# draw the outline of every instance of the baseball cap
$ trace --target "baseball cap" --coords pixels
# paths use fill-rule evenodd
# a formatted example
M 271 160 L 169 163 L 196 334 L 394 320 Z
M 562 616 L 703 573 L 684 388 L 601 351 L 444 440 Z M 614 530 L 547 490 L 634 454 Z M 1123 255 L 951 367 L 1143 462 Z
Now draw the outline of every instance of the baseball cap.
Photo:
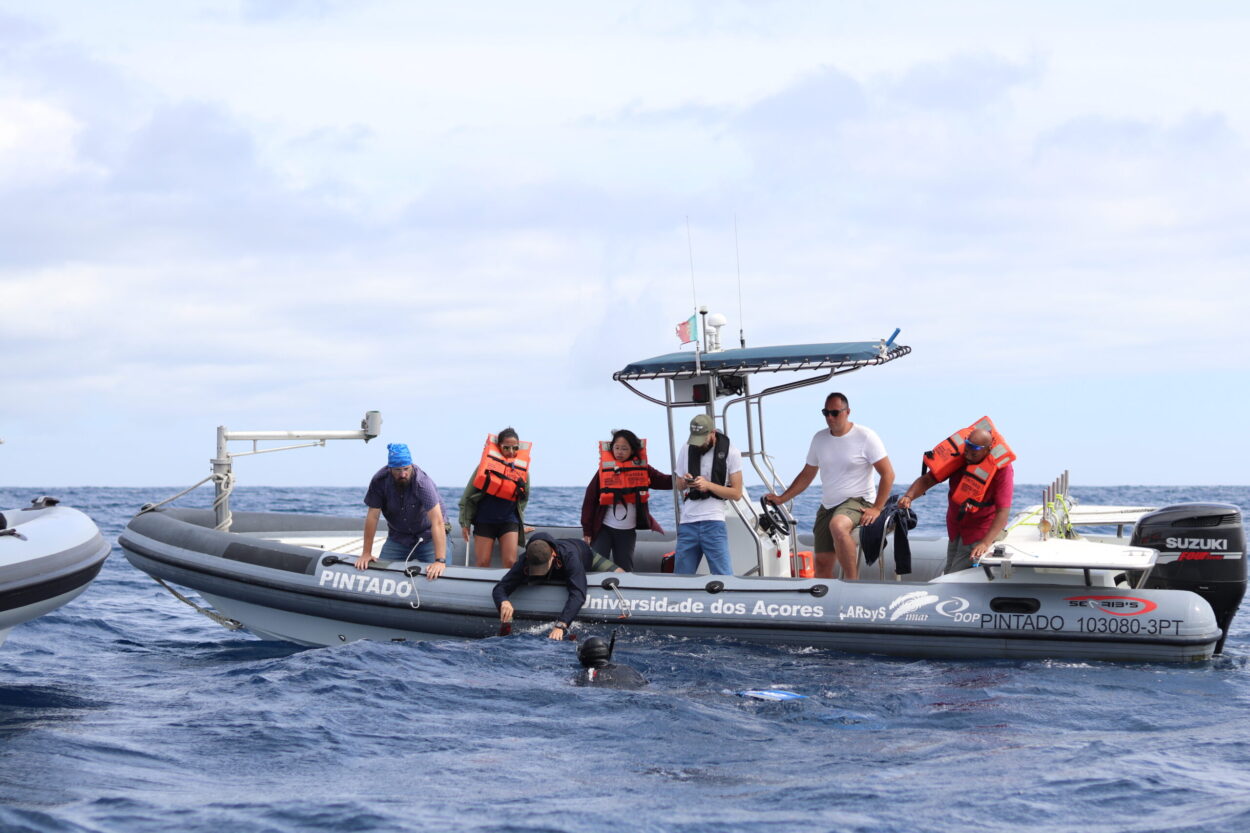
M 708 436 L 714 429 L 714 422 L 711 416 L 704 414 L 699 414 L 692 419 L 690 425 L 690 431 L 689 444 L 693 446 L 697 446 L 701 447 L 706 444 Z

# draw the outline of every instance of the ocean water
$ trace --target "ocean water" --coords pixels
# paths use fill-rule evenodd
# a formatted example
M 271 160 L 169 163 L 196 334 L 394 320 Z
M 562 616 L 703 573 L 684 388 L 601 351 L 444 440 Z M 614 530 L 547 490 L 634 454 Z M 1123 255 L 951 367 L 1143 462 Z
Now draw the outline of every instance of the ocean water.
M 615 657 L 643 671 L 651 685 L 635 692 L 573 688 L 574 646 L 530 634 L 468 642 L 389 644 L 362 642 L 325 649 L 304 649 L 226 631 L 181 603 L 129 565 L 116 547 L 97 580 L 78 601 L 14 630 L 0 652 L 0 831 L 560 831 L 1055 831 L 1243 831 L 1250 828 L 1250 613 L 1243 608 L 1222 656 L 1204 664 L 1160 665 L 1046 661 L 921 661 L 749 645 L 729 640 L 626 636 Z M 88 512 L 113 542 L 139 506 L 177 489 L 3 489 L 0 507 L 16 507 L 45 492 Z M 235 509 L 358 513 L 361 490 L 239 488 Z M 1231 501 L 1250 513 L 1250 489 L 1110 487 L 1072 490 L 1083 502 L 1158 505 L 1187 500 Z M 580 489 L 535 489 L 528 522 L 576 523 Z M 761 703 L 733 692 L 779 686 L 807 695 L 803 700 Z M 941 530 L 942 500 L 938 494 L 917 504 L 922 530 Z M 810 528 L 814 494 L 799 505 L 800 524 Z M 1016 505 L 1035 501 L 1041 487 L 1021 486 Z M 207 506 L 209 492 L 196 492 L 181 503 Z

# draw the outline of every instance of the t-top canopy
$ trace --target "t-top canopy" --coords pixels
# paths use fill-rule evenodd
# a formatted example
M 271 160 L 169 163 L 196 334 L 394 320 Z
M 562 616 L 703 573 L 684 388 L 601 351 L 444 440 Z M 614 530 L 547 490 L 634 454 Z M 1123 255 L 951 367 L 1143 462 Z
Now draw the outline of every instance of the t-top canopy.
M 736 374 L 763 372 L 828 370 L 882 364 L 910 353 L 910 348 L 902 345 L 889 346 L 883 341 L 775 346 L 733 349 L 699 354 L 699 373 Z M 677 352 L 633 362 L 613 375 L 613 379 L 619 381 L 648 379 L 689 377 L 696 374 L 695 352 Z

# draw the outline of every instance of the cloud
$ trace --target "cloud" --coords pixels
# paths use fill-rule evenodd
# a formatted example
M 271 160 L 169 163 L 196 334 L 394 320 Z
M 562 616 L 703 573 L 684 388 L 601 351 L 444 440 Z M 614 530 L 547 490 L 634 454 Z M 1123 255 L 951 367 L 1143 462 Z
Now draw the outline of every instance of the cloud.
M 333 154 L 342 153 L 359 153 L 368 149 L 369 145 L 377 139 L 377 132 L 367 125 L 355 123 L 343 126 L 323 126 L 301 136 L 296 137 L 288 143 L 291 149 L 300 150 L 310 150 Z
M 436 434 L 446 449 L 512 419 L 553 445 L 645 416 L 622 402 L 609 374 L 630 360 L 676 348 L 671 329 L 691 307 L 691 249 L 698 302 L 730 315 L 729 341 L 743 324 L 750 344 L 882 338 L 896 325 L 917 354 L 889 372 L 953 410 L 934 380 L 973 367 L 979 385 L 960 383 L 958 397 L 1010 391 L 1027 411 L 1028 385 L 1094 385 L 1107 374 L 1180 374 L 1199 356 L 1211 368 L 1245 372 L 1244 332 L 1248 155 L 1239 113 L 1217 109 L 1131 114 L 1048 97 L 1062 51 L 903 50 L 867 68 L 820 44 L 782 7 L 778 42 L 754 36 L 746 24 L 768 15 L 737 5 L 704 30 L 705 5 L 642 9 L 621 36 L 607 25 L 580 41 L 536 18 L 523 21 L 527 40 L 507 38 L 518 11 L 487 23 L 490 44 L 475 43 L 474 15 L 431 21 L 473 49 L 427 46 L 414 70 L 397 41 L 415 24 L 402 14 L 377 60 L 342 63 L 341 89 L 356 92 L 354 107 L 329 107 L 293 87 L 287 74 L 264 75 L 265 42 L 280 43 L 284 69 L 319 66 L 325 51 L 301 37 L 336 4 L 252 3 L 211 23 L 235 39 L 237 64 L 160 84 L 127 52 L 83 45 L 12 17 L 0 22 L 0 201 L 0 306 L 22 312 L 0 324 L 0 350 L 24 359 L 10 366 L 0 416 L 24 426 L 41 410 L 69 431 L 153 420 L 170 433 L 219 419 L 275 428 L 295 414 L 326 417 L 382 405 L 398 431 Z M 356 29 L 356 11 L 334 22 L 337 54 L 370 55 L 376 31 Z M 199 19 L 178 31 L 180 49 L 200 44 Z M 775 75 L 742 70 L 744 54 Z M 267 95 L 238 86 L 250 74 Z
M 14 98 L 0 98 L 0 192 L 29 188 L 44 184 L 49 184 L 83 171 L 85 167 L 76 150 L 76 142 L 82 126 L 68 113 L 45 101 Z
M 249 22 L 262 23 L 280 22 L 295 19 L 319 19 L 335 13 L 346 5 L 340 0 L 242 0 L 239 7 L 239 14 L 242 20 Z
M 978 338 L 1001 346 L 980 360 L 981 372 L 1006 379 L 1052 376 L 1057 365 L 1078 378 L 1098 367 L 1181 369 L 1189 359 L 1159 333 L 1179 334 L 1185 344 L 1227 367 L 1245 363 L 1219 346 L 1249 309 L 1240 300 L 1212 309 L 1209 299 L 1177 304 L 1178 276 L 1183 274 L 1187 293 L 1205 299 L 1227 298 L 1235 270 L 1227 258 L 1245 258 L 1240 227 L 1246 215 L 1245 144 L 1220 114 L 1183 115 L 1160 123 L 1079 115 L 1022 135 L 1013 112 L 1012 91 L 1044 81 L 1044 67 L 975 55 L 859 81 L 832 70 L 799 79 L 770 97 L 732 112 L 697 111 L 728 142 L 738 142 L 748 155 L 748 176 L 720 183 L 719 202 L 750 206 L 748 224 L 771 230 L 766 280 L 777 289 L 760 297 L 754 320 L 785 320 L 798 329 L 854 332 L 865 307 L 882 311 L 918 342 L 938 346 L 937 361 L 960 362 L 960 340 L 950 338 L 951 322 L 964 319 L 974 298 L 1004 312 L 978 323 Z M 1202 268 L 1194 269 L 1195 234 L 1203 236 L 1202 259 L 1221 251 Z M 718 249 L 733 249 L 725 218 Z M 796 309 L 786 300 L 798 293 L 812 301 Z
M 747 133 L 780 136 L 799 141 L 828 139 L 847 123 L 864 117 L 868 110 L 868 100 L 862 85 L 851 77 L 831 67 L 826 67 L 817 72 L 799 79 L 784 88 L 749 105 L 736 114 L 731 128 Z
M 19 44 L 30 40 L 46 32 L 48 28 L 25 17 L 16 16 L 0 11 L 0 42 L 9 45 Z
M 961 53 L 939 62 L 927 62 L 911 66 L 899 73 L 887 73 L 878 81 L 879 91 L 883 100 L 897 106 L 919 111 L 932 110 L 946 110 L 960 112 L 978 111 L 1009 104 L 1011 95 L 1025 85 L 1036 85 L 1043 80 L 1045 66 L 1040 59 L 1034 58 L 1026 63 L 1019 63 L 994 54 L 982 53 Z
M 190 101 L 161 106 L 132 137 L 112 176 L 112 185 L 130 191 L 169 192 L 200 192 L 207 188 L 212 190 L 257 188 L 265 185 L 270 176 L 257 165 L 254 143 L 250 133 L 230 118 L 220 107 L 202 102 Z

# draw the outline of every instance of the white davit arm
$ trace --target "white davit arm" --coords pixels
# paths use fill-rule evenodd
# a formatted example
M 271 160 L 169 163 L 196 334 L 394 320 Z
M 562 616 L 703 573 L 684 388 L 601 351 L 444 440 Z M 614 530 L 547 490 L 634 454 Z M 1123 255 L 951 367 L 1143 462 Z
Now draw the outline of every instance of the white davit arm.
M 316 446 L 324 446 L 327 440 L 362 440 L 367 442 L 379 435 L 382 419 L 379 411 L 374 410 L 365 412 L 359 429 L 342 431 L 230 431 L 224 426 L 217 426 L 217 456 L 211 460 L 216 494 L 214 505 L 217 529 L 228 531 L 231 525 L 231 514 L 229 508 L 229 495 L 233 488 L 232 459 L 237 457 Z M 232 441 L 252 441 L 252 450 L 231 453 L 227 445 Z M 262 448 L 257 444 L 264 441 L 287 441 L 304 440 L 310 441 L 290 445 Z

